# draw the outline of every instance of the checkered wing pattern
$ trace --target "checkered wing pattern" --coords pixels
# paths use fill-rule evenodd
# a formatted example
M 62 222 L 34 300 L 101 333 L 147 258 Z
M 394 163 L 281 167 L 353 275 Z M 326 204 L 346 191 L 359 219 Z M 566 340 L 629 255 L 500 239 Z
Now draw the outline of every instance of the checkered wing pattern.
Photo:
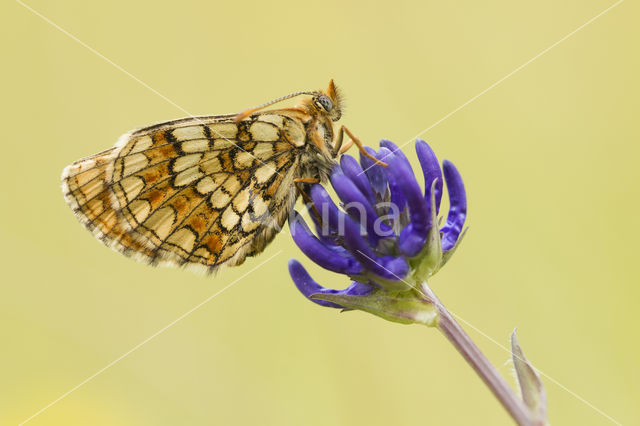
M 261 252 L 279 230 L 297 197 L 293 181 L 297 176 L 299 153 L 305 142 L 305 131 L 302 122 L 283 114 L 257 114 L 235 123 L 232 116 L 195 117 L 163 123 L 124 134 L 114 148 L 78 161 L 65 168 L 62 177 L 63 191 L 67 202 L 84 225 L 105 244 L 124 254 L 149 263 L 194 266 L 213 272 L 220 265 L 238 265 L 247 257 Z

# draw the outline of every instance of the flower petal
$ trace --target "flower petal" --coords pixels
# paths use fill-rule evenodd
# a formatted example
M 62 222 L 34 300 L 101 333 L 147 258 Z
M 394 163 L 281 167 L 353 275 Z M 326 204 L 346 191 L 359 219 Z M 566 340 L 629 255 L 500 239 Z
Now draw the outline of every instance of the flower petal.
M 329 290 L 337 292 L 333 294 L 342 294 L 354 296 L 360 296 L 369 294 L 375 287 L 369 284 L 356 281 L 353 281 L 351 285 L 344 290 Z
M 343 220 L 341 217 L 345 214 L 336 206 L 328 192 L 320 184 L 316 184 L 311 187 L 310 196 L 323 221 L 324 229 L 339 235 L 339 230 L 341 229 Z
M 340 165 L 345 175 L 350 178 L 360 191 L 372 205 L 376 202 L 374 194 L 372 190 L 371 184 L 359 163 L 350 155 L 345 154 L 341 156 Z
M 299 291 L 309 300 L 321 306 L 337 308 L 343 308 L 342 306 L 331 302 L 314 299 L 309 298 L 313 294 L 321 293 L 329 289 L 323 287 L 313 280 L 304 267 L 295 259 L 290 259 L 288 265 L 290 275 Z
M 402 231 L 399 237 L 398 242 L 399 247 L 403 254 L 409 257 L 413 257 L 420 253 L 427 240 L 425 229 L 429 228 L 418 227 L 411 223 L 402 230 Z
M 329 248 L 341 254 L 345 254 L 347 252 L 345 248 L 340 245 L 341 239 L 337 229 L 331 228 L 328 220 L 326 211 L 328 207 L 319 206 L 325 209 L 325 219 L 322 218 L 322 212 L 317 208 L 313 202 L 305 203 L 309 217 L 312 223 L 313 221 L 316 236 Z
M 297 211 L 294 211 L 289 221 L 290 231 L 295 243 L 303 252 L 308 257 L 323 268 L 336 272 L 349 275 L 359 275 L 362 271 L 362 267 L 353 256 L 347 253 L 346 255 L 340 255 L 337 250 L 333 250 L 327 246 L 326 242 L 321 241 L 311 232 L 306 223 L 301 217 Z
M 313 298 L 311 296 L 318 294 L 330 294 L 354 296 L 364 296 L 369 294 L 374 288 L 373 286 L 362 282 L 355 281 L 344 290 L 336 290 L 323 287 L 313 280 L 304 267 L 295 259 L 290 259 L 288 265 L 290 275 L 299 291 L 309 300 L 322 306 L 342 309 L 346 308 L 338 304 Z
M 385 148 L 389 150 L 392 154 L 400 158 L 404 162 L 406 167 L 410 170 L 411 174 L 413 174 L 413 171 L 409 161 L 405 155 L 399 147 L 391 141 L 383 138 L 380 142 L 380 146 Z M 382 161 L 386 161 L 387 160 L 379 159 Z
M 406 260 L 402 257 L 385 256 L 379 257 L 371 248 L 366 239 L 360 235 L 360 226 L 348 216 L 345 225 L 345 245 L 353 255 L 361 264 L 364 268 L 376 275 L 384 279 L 394 281 L 402 280 L 409 272 L 409 266 Z
M 424 197 L 426 202 L 429 203 L 431 198 L 429 193 L 432 183 L 436 179 L 438 179 L 435 189 L 436 209 L 436 213 L 439 212 L 442 194 L 443 180 L 440 165 L 435 154 L 428 144 L 425 141 L 418 139 L 415 146 L 416 152 L 423 171 L 425 186 L 425 193 Z
M 360 154 L 360 162 L 373 190 L 377 197 L 377 201 L 381 201 L 385 199 L 388 184 L 386 175 L 383 169 L 383 167 L 375 163 L 368 157 Z M 365 149 L 368 153 L 377 158 L 377 155 L 376 151 L 369 147 L 365 146 Z
M 453 248 L 462 230 L 466 218 L 467 206 L 466 193 L 462 179 L 456 167 L 450 162 L 444 159 L 443 164 L 444 175 L 447 186 L 450 202 L 450 208 L 445 225 L 441 228 L 442 238 L 442 247 L 443 251 L 447 251 Z
M 400 213 L 405 209 L 407 203 L 401 188 L 401 182 L 398 182 L 392 174 L 389 174 L 388 167 L 384 169 L 387 177 L 388 182 L 391 196 L 390 201 L 393 206 L 397 207 L 397 212 Z M 376 156 L 379 160 L 387 162 L 391 161 L 395 155 L 391 151 L 386 148 L 382 147 L 378 152 Z
M 387 172 L 394 177 L 389 180 L 401 183 L 399 187 L 403 193 L 409 207 L 410 219 L 410 223 L 402 229 L 399 239 L 399 246 L 403 253 L 410 257 L 417 255 L 425 245 L 430 222 L 428 206 L 423 197 L 422 191 L 414 175 L 408 162 L 404 156 L 394 155 L 388 157 L 388 165 Z
M 331 183 L 339 197 L 343 201 L 345 211 L 352 217 L 356 218 L 366 229 L 372 244 L 375 246 L 380 239 L 383 238 L 394 236 L 393 230 L 387 224 L 377 220 L 378 216 L 376 212 L 371 204 L 358 188 L 353 181 L 347 178 L 342 174 L 334 172 L 331 176 Z

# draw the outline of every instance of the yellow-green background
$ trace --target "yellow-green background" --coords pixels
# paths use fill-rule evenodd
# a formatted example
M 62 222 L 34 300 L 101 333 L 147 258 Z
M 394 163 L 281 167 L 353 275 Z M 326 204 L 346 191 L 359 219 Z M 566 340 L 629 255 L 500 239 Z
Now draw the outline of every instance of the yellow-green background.
M 0 425 L 21 422 L 237 278 L 239 282 L 30 421 L 34 425 L 509 425 L 509 418 L 474 373 L 436 330 L 388 323 L 362 313 L 340 313 L 305 302 L 288 278 L 287 258 L 302 256 L 284 233 L 260 257 L 207 278 L 181 270 L 148 268 L 109 250 L 82 228 L 64 202 L 58 185 L 61 168 L 76 159 L 110 147 L 121 133 L 138 126 L 186 114 L 15 2 L 4 1 L 1 9 L 2 77 L 0 166 Z M 621 423 L 638 424 L 640 415 L 638 219 L 640 171 L 638 3 L 627 0 L 423 135 L 441 157 L 455 161 L 468 187 L 470 231 L 459 252 L 430 284 L 449 308 L 502 345 L 516 326 L 526 354 L 539 369 Z M 370 146 L 382 137 L 405 142 L 608 7 L 613 1 L 356 2 L 264 1 L 98 2 L 29 0 L 29 5 L 194 115 L 234 112 L 294 91 L 322 88 L 332 76 L 345 92 L 348 105 L 343 121 Z M 552 425 L 601 425 L 614 424 L 545 377 Z M 469 333 L 512 384 L 508 354 L 471 328 Z M 344 278 L 310 268 L 320 282 L 337 287 L 346 285 Z M 251 269 L 275 254 L 274 259 L 250 274 Z M 403 147 L 416 165 L 411 144 Z

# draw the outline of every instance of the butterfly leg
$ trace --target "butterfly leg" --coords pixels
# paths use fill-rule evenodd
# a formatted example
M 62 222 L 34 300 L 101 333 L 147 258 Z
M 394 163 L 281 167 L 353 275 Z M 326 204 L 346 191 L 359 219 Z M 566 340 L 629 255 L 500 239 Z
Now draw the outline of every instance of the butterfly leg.
M 377 164 L 386 168 L 387 164 L 379 160 L 365 150 L 362 142 L 348 129 L 343 124 L 340 128 L 337 139 L 335 145 L 334 151 L 342 154 L 354 144 L 358 147 L 359 151 L 365 156 L 369 158 Z M 346 145 L 342 146 L 342 141 L 344 136 L 344 132 L 349 136 L 350 140 Z
M 353 140 L 351 140 L 344 145 L 341 148 L 338 152 L 340 153 L 338 154 L 343 154 L 351 148 L 351 145 L 352 147 L 354 143 Z
M 337 137 L 332 153 L 334 158 L 339 154 L 343 154 L 349 149 L 353 146 L 354 142 L 352 138 L 347 143 L 343 145 L 344 133 L 343 126 L 341 126 L 340 130 Z
M 316 178 L 297 178 L 293 180 L 295 181 L 293 182 L 300 183 L 311 183 L 311 184 L 320 182 L 320 180 Z
M 352 144 L 352 140 L 343 147 L 344 132 L 341 129 L 338 134 L 331 154 L 332 154 L 333 159 L 334 158 L 338 156 L 338 154 L 343 154 Z

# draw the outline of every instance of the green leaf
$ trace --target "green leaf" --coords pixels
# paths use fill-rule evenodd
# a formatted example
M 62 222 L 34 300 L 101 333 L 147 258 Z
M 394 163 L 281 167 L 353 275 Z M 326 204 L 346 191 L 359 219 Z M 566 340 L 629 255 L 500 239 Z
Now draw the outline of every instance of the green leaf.
M 467 226 L 462 232 L 458 238 L 454 246 L 449 250 L 445 252 L 443 252 L 443 256 L 441 264 L 440 263 L 440 268 L 442 268 L 448 261 L 457 249 L 462 241 L 466 233 L 469 228 Z
M 523 400 L 535 420 L 537 425 L 547 425 L 547 402 L 545 389 L 539 376 L 531 364 L 525 357 L 517 339 L 515 329 L 511 336 L 512 356 L 515 369 Z
M 432 224 L 428 232 L 426 244 L 419 254 L 409 261 L 414 270 L 413 274 L 416 282 L 424 282 L 440 268 L 443 258 L 441 243 L 441 237 L 439 229 L 436 210 L 435 193 L 435 186 L 438 179 L 434 179 L 431 188 L 430 215 L 431 216 L 430 223 Z
M 373 293 L 365 296 L 341 295 L 335 294 L 317 293 L 310 296 L 313 299 L 324 300 L 338 304 L 348 309 L 365 311 L 390 321 L 406 324 L 423 324 L 429 326 L 437 326 L 438 315 L 437 311 L 433 304 L 423 299 L 418 298 L 413 292 L 409 292 L 393 296 L 386 294 Z

